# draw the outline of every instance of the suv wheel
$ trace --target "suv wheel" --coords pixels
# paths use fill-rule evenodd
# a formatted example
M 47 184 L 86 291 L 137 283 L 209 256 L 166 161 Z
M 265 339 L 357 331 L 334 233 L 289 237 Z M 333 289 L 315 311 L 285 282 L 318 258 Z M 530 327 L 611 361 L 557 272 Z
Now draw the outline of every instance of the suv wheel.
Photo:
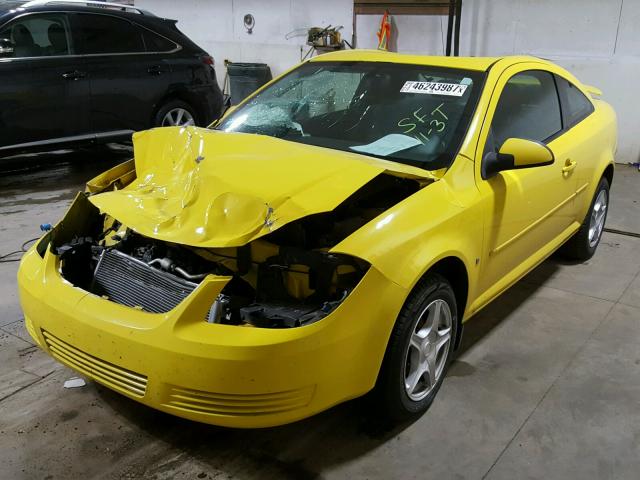
M 160 108 L 157 113 L 153 124 L 160 127 L 181 126 L 194 126 L 197 124 L 195 110 L 188 104 L 179 100 L 175 100 L 167 103 Z

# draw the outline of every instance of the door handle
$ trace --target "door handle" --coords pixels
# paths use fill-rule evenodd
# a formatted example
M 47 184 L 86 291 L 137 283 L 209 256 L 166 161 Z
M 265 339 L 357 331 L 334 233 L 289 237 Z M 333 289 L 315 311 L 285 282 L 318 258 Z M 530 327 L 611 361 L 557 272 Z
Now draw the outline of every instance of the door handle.
M 76 80 L 81 79 L 86 77 L 86 73 L 76 70 L 73 71 L 62 73 L 62 77 L 68 80 Z
M 148 68 L 148 73 L 151 75 L 161 75 L 163 72 L 160 65 L 155 65 Z
M 570 159 L 568 159 L 565 161 L 565 165 L 562 169 L 563 174 L 571 172 L 577 165 L 577 162 Z

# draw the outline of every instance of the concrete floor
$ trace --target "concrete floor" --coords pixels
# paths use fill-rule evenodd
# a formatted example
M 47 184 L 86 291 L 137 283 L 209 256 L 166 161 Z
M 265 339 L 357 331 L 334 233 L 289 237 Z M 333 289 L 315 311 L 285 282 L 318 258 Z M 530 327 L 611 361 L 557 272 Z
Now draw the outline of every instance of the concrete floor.
M 352 401 L 310 419 L 283 427 L 256 431 L 237 431 L 197 424 L 153 411 L 91 382 L 81 389 L 63 389 L 63 381 L 76 375 L 34 347 L 24 329 L 15 286 L 16 262 L 0 264 L 0 479 L 37 478 L 210 478 L 309 479 L 314 478 L 567 479 L 638 479 L 640 467 L 640 238 L 605 233 L 596 257 L 584 264 L 570 265 L 552 257 L 467 324 L 463 346 L 431 410 L 414 422 L 389 429 L 376 423 L 363 409 L 363 400 Z M 3 174 L 0 180 L 0 254 L 20 248 L 22 241 L 37 236 L 39 223 L 56 221 L 85 179 L 127 156 L 113 153 L 87 162 L 88 153 L 38 157 L 59 162 L 28 173 Z M 617 169 L 608 226 L 640 233 L 640 173 L 623 166 Z

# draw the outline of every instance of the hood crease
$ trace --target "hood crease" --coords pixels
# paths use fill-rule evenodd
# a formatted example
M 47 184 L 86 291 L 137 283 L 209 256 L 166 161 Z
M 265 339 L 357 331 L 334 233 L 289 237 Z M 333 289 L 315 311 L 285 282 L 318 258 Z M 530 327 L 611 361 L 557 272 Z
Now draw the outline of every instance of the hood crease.
M 433 181 L 438 178 L 427 171 L 414 167 L 356 154 L 302 144 L 265 136 L 236 133 L 226 133 L 194 127 L 170 127 L 141 132 L 134 135 L 134 149 L 136 178 L 123 189 L 93 195 L 88 199 L 99 209 L 141 234 L 155 239 L 204 248 L 241 246 L 299 218 L 332 210 L 353 193 L 381 173 L 413 178 L 423 182 Z

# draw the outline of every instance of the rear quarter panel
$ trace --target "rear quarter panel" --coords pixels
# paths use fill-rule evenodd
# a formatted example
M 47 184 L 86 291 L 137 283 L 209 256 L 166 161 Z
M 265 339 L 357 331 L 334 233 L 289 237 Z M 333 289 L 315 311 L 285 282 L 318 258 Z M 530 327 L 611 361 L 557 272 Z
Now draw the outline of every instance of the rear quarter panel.
M 578 168 L 576 170 L 578 177 L 578 188 L 586 184 L 585 194 L 581 196 L 578 208 L 578 218 L 582 219 L 587 213 L 599 181 L 608 165 L 614 163 L 617 144 L 617 120 L 615 112 L 609 104 L 602 100 L 594 100 L 595 111 L 581 122 L 574 126 L 568 133 L 575 130 L 575 151 L 577 155 Z

